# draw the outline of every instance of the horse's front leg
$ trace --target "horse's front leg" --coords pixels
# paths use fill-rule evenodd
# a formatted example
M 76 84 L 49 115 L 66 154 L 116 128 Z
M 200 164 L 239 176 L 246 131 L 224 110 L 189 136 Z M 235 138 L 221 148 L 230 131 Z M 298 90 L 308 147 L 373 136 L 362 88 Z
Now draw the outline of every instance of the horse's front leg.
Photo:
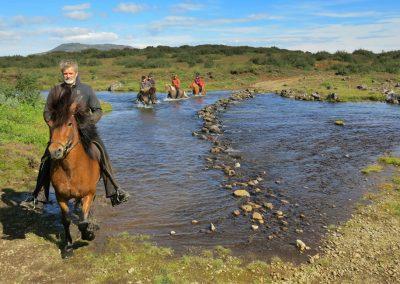
M 95 227 L 93 225 L 89 223 L 88 219 L 91 206 L 92 203 L 94 198 L 94 194 L 89 194 L 82 199 L 82 211 L 81 220 L 79 224 L 78 223 L 78 227 L 81 233 L 81 238 L 84 240 L 90 241 L 94 239 L 95 237 L 94 231 Z
M 69 213 L 68 202 L 67 200 L 58 200 L 59 205 L 61 209 L 62 217 L 62 223 L 64 227 L 65 235 L 65 239 L 66 243 L 64 248 L 63 249 L 63 257 L 67 257 L 72 255 L 73 247 L 72 243 L 72 239 L 70 231 L 70 225 L 71 221 L 69 217 Z

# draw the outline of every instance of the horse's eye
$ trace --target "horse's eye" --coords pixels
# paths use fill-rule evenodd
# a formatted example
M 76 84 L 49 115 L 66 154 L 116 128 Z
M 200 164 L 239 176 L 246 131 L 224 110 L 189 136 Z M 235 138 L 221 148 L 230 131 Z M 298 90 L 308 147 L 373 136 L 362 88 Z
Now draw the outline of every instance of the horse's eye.
M 70 128 L 72 126 L 72 122 L 70 122 L 67 124 Z

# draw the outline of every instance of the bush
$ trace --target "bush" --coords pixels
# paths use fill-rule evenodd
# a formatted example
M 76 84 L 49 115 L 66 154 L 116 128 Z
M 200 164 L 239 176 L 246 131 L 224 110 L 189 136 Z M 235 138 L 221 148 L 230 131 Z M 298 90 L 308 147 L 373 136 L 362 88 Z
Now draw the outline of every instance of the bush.
M 40 102 L 41 97 L 37 82 L 36 76 L 19 74 L 17 77 L 17 80 L 15 86 L 12 86 L 5 83 L 0 84 L 0 102 L 4 104 L 14 105 L 18 103 L 28 104 L 34 106 Z
M 331 58 L 331 54 L 329 52 L 323 51 L 319 51 L 321 52 L 317 52 L 314 56 L 317 61 L 326 60 Z
M 351 54 L 344 51 L 338 51 L 334 54 L 333 58 L 339 61 L 350 62 L 354 61 L 353 60 L 353 58 Z

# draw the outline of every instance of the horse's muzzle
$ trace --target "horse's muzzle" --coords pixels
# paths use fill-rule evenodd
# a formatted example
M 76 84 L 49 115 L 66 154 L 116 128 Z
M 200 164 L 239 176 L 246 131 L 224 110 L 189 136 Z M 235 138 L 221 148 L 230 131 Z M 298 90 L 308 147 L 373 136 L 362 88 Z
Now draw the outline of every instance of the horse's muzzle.
M 54 149 L 50 149 L 52 150 L 49 149 L 49 150 L 51 157 L 53 160 L 57 160 L 63 158 L 64 154 L 64 148 L 62 146 L 58 146 Z

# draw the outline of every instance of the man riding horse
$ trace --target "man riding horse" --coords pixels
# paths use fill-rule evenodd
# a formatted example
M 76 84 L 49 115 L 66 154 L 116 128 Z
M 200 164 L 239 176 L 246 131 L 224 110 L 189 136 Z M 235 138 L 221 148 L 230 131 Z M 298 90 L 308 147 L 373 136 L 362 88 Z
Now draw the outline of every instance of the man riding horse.
M 153 76 L 151 73 L 146 77 L 147 76 L 142 76 L 140 84 L 140 90 L 137 96 L 138 101 L 139 101 L 145 104 L 151 104 L 149 103 L 155 104 L 157 100 L 156 95 L 155 81 Z
M 63 78 L 63 83 L 56 85 L 50 90 L 44 110 L 44 119 L 48 125 L 51 118 L 50 107 L 54 98 L 62 90 L 68 90 L 65 94 L 69 94 L 76 103 L 82 104 L 86 105 L 87 111 L 90 115 L 91 123 L 96 124 L 102 116 L 102 109 L 99 101 L 91 87 L 81 82 L 78 73 L 78 65 L 75 61 L 69 60 L 65 60 L 60 63 L 60 67 Z M 97 136 L 92 142 L 99 149 L 101 156 L 100 160 L 101 174 L 105 187 L 106 197 L 110 198 L 112 207 L 128 200 L 129 194 L 120 189 L 114 177 L 112 167 L 104 145 L 101 139 Z M 36 202 L 40 190 L 44 187 L 47 200 L 49 196 L 51 158 L 47 147 L 41 161 L 39 172 L 35 189 L 31 197 L 26 201 L 31 202 Z

